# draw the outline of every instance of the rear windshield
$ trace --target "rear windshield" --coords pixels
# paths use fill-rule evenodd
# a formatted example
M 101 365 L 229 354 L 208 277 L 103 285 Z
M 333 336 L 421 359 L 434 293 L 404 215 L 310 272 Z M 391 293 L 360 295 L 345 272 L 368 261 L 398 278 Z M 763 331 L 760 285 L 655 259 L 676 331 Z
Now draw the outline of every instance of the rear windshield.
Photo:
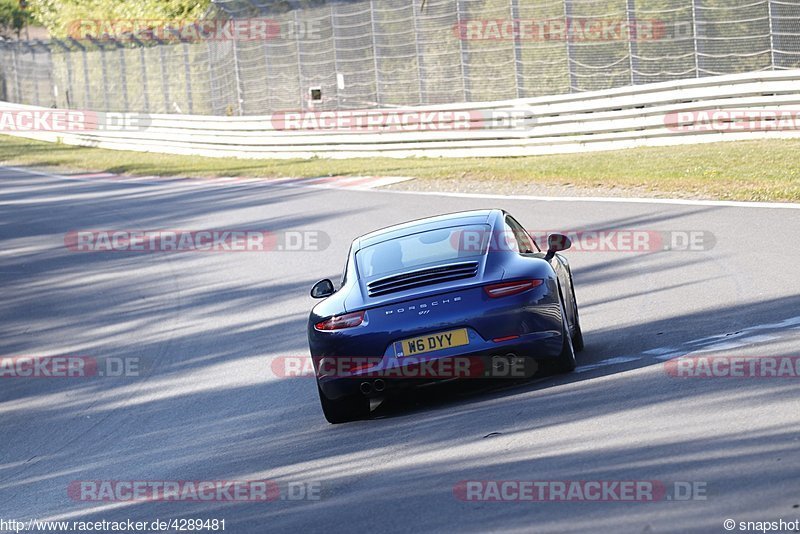
M 488 246 L 489 225 L 465 225 L 427 231 L 401 237 L 366 247 L 360 250 L 356 255 L 357 266 L 362 277 L 370 278 L 396 272 L 480 256 L 484 254 Z

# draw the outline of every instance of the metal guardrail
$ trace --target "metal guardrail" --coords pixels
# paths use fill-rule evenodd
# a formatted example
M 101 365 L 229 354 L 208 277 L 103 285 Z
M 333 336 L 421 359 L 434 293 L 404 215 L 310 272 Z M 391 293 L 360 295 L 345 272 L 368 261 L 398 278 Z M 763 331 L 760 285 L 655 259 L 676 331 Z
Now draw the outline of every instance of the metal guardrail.
M 139 126 L 110 129 L 94 128 L 93 123 L 82 131 L 0 131 L 8 134 L 66 144 L 126 150 L 219 157 L 255 158 L 452 157 L 513 156 L 549 154 L 774 137 L 800 137 L 800 69 L 719 76 L 619 88 L 586 93 L 480 103 L 465 103 L 397 109 L 284 113 L 242 117 L 156 114 L 152 115 L 134 114 Z M 49 108 L 1 103 L 2 110 L 45 111 Z

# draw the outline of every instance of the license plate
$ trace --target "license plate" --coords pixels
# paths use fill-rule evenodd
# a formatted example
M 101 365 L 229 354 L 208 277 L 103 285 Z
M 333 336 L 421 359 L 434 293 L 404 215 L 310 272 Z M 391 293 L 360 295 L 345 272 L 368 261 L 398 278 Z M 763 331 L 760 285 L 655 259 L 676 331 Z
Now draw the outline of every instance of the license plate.
M 459 329 L 402 340 L 394 343 L 394 349 L 397 357 L 411 356 L 438 350 L 466 345 L 469 343 L 468 334 L 467 329 Z

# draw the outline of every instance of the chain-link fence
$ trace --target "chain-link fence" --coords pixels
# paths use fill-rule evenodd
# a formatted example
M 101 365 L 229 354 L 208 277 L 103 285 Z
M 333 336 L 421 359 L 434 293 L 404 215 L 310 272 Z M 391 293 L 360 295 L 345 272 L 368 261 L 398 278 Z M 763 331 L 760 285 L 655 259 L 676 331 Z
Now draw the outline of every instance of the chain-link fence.
M 301 109 L 327 110 L 409 106 L 500 100 L 594 90 L 704 76 L 800 67 L 800 0 L 416 0 L 294 0 L 290 1 L 216 0 L 220 12 L 245 30 L 188 36 L 179 31 L 176 38 L 73 39 L 0 44 L 0 99 L 20 103 L 94 110 L 227 115 L 249 115 Z

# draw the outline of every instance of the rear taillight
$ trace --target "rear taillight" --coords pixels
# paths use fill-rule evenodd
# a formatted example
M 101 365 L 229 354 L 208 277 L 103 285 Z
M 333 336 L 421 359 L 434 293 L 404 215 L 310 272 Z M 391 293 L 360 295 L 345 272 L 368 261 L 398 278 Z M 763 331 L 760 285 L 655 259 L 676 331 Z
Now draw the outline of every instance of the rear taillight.
M 531 279 L 529 280 L 522 280 L 510 282 L 506 282 L 485 286 L 484 289 L 487 295 L 492 298 L 498 298 L 518 294 L 543 284 L 543 279 Z
M 324 331 L 337 330 L 359 326 L 363 321 L 365 316 L 365 312 L 361 311 L 333 317 L 315 324 L 315 329 Z

